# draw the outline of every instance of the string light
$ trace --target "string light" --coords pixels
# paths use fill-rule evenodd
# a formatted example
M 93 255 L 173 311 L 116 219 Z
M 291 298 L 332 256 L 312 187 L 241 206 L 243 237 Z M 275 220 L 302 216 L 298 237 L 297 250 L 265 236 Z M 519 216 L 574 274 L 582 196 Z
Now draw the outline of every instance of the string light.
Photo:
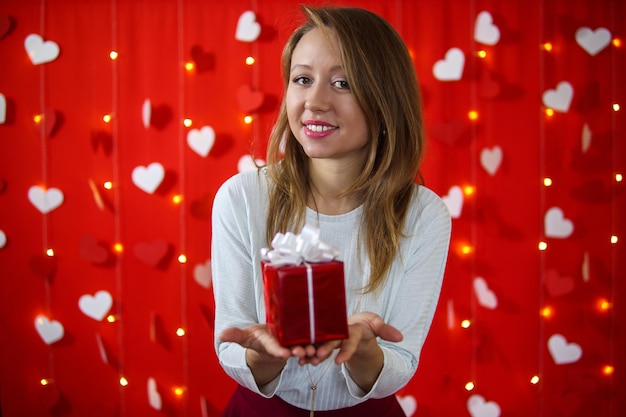
M 113 185 L 111 181 L 107 181 L 103 183 L 103 187 L 108 190 L 111 190 L 113 187 Z
M 121 378 L 120 376 L 119 382 L 121 386 L 126 387 L 129 383 L 127 379 L 123 376 Z
M 470 327 L 471 325 L 471 321 L 467 319 L 463 320 L 462 319 L 461 326 L 462 328 L 466 329 Z
M 602 368 L 602 372 L 605 376 L 609 376 L 613 374 L 614 372 L 614 367 L 611 365 L 606 365 Z
M 54 250 L 52 248 L 48 248 L 46 251 L 46 255 L 50 257 L 52 257 L 56 254 L 54 254 Z
M 113 247 L 114 251 L 117 253 L 122 253 L 123 251 L 123 245 L 120 243 L 115 243 Z
M 249 56 L 245 59 L 245 63 L 250 66 L 254 64 L 255 62 L 255 58 L 251 56 Z
M 471 245 L 467 244 L 463 244 L 462 246 L 461 244 L 460 250 L 461 254 L 466 255 L 468 255 L 474 252 L 474 247 Z
M 542 44 L 542 49 L 543 49 L 548 52 L 551 52 L 553 48 L 553 47 L 552 43 L 548 42 L 544 42 L 546 43 Z
M 538 249 L 542 251 L 546 250 L 548 246 L 546 242 L 542 241 L 540 241 L 538 245 Z
M 251 124 L 253 121 L 253 117 L 249 115 L 246 115 L 244 118 L 244 123 L 247 124 Z
M 486 58 L 487 54 L 488 53 L 484 50 L 481 50 L 477 52 L 477 56 L 482 59 Z
M 193 123 L 191 119 L 187 118 L 185 120 L 184 118 L 183 125 L 186 127 L 191 127 Z
M 600 311 L 607 311 L 611 308 L 611 304 L 608 300 L 604 299 L 600 299 L 598 303 L 598 307 Z
M 172 200 L 174 204 L 180 204 L 182 201 L 183 200 L 183 196 L 179 194 L 172 196 Z
M 616 244 L 618 241 L 618 236 L 614 235 L 612 235 L 610 240 L 612 244 Z
M 119 55 L 117 51 L 111 51 L 109 55 L 109 56 L 111 60 L 115 60 L 117 59 Z
M 543 182 L 544 186 L 548 187 L 552 185 L 553 183 L 552 179 L 548 177 L 547 177 L 545 178 L 544 178 Z
M 613 110 L 616 112 L 618 112 L 620 110 L 620 106 L 619 103 L 614 103 L 612 106 Z
M 178 397 L 180 397 L 185 393 L 186 389 L 183 387 L 175 387 L 173 390 L 174 394 Z
M 40 384 L 43 386 L 45 386 L 49 384 L 50 382 L 51 381 L 45 378 L 43 378 L 40 380 Z
M 474 194 L 476 190 L 476 187 L 472 185 L 467 185 L 463 187 L 463 192 L 466 197 L 468 197 Z
M 552 316 L 553 312 L 552 308 L 548 306 L 547 306 L 540 310 L 541 317 L 548 318 Z
M 554 116 L 555 113 L 553 109 L 549 108 L 546 108 L 545 111 L 545 113 L 547 117 L 551 117 Z
M 43 115 L 39 114 L 38 114 L 33 117 L 34 122 L 37 124 L 41 123 L 42 119 L 43 119 Z
M 110 122 L 112 118 L 110 114 L 105 114 L 103 117 L 103 121 L 106 123 L 110 123 Z
M 185 254 L 180 254 L 178 257 L 178 262 L 182 264 L 186 263 L 187 262 L 187 258 Z
M 530 383 L 534 385 L 538 384 L 540 379 L 538 375 L 535 375 L 530 379 Z
M 108 315 L 106 319 L 108 323 L 113 323 L 117 321 L 117 317 L 114 315 Z
M 612 42 L 614 46 L 619 48 L 620 46 L 621 48 L 622 42 L 620 38 L 619 38 L 614 38 Z
M 623 179 L 623 175 L 621 173 L 617 173 L 616 172 L 615 177 L 616 182 L 621 182 Z
M 468 391 L 472 391 L 475 387 L 475 386 L 474 382 L 470 381 L 465 384 L 465 389 Z
M 187 71 L 191 71 L 193 70 L 195 66 L 193 62 L 186 62 L 184 66 Z
M 184 336 L 186 333 L 186 332 L 183 328 L 179 327 L 176 331 L 176 335 L 180 337 Z
M 468 118 L 473 121 L 476 121 L 478 119 L 479 115 L 477 111 L 476 110 L 472 110 L 468 112 Z

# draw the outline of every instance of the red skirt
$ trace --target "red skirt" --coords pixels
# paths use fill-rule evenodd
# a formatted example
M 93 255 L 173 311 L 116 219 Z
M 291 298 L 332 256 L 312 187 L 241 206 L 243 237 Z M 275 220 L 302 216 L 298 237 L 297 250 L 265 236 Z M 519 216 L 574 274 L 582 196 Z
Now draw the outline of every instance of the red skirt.
M 222 414 L 222 417 L 309 417 L 311 411 L 292 406 L 277 396 L 266 398 L 259 395 L 242 386 L 238 386 Z M 406 417 L 396 397 L 392 395 L 381 399 L 371 399 L 351 407 L 336 410 L 318 411 L 314 413 L 316 417 Z

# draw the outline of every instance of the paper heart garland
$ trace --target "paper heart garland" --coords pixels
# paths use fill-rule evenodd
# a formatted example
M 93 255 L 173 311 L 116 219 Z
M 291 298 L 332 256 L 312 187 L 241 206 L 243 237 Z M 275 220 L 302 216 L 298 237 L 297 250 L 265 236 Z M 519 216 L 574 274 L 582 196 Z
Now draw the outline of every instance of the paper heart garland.
M 2 230 L 0 230 L 0 249 L 4 248 L 6 246 L 7 242 L 7 237 L 4 231 Z
M 4 124 L 6 121 L 7 107 L 7 103 L 6 98 L 4 94 L 0 93 L 0 124 Z
M 49 320 L 46 316 L 42 315 L 38 315 L 35 319 L 35 327 L 38 333 L 44 342 L 49 345 L 54 343 L 62 339 L 64 335 L 64 328 L 62 324 L 58 321 L 54 320 Z
M 474 30 L 474 40 L 477 42 L 488 45 L 496 45 L 500 38 L 500 31 L 498 27 L 493 24 L 493 19 L 491 14 L 487 11 L 483 11 L 478 14 L 476 20 Z
M 405 396 L 396 396 L 397 399 L 404 413 L 408 417 L 412 417 L 415 413 L 417 409 L 417 402 L 414 396 L 410 395 Z
M 147 381 L 147 390 L 148 402 L 151 407 L 157 410 L 162 410 L 162 401 L 161 396 L 158 391 L 156 382 L 154 378 L 149 378 Z
M 86 294 L 80 297 L 78 302 L 79 308 L 85 315 L 97 321 L 101 321 L 108 313 L 112 305 L 113 300 L 111 294 L 106 291 L 102 290 L 95 293 L 95 295 Z
M 460 186 L 452 186 L 449 190 L 447 195 L 442 197 L 443 202 L 445 203 L 448 208 L 450 215 L 453 219 L 459 218 L 462 212 L 463 204 L 464 199 L 463 192 Z
M 162 182 L 165 176 L 165 169 L 159 162 L 153 162 L 146 167 L 144 166 L 138 166 L 132 170 L 132 181 L 140 189 L 149 194 L 153 194 Z
M 261 32 L 261 26 L 256 20 L 256 15 L 254 11 L 247 11 L 240 15 L 238 20 L 235 37 L 237 41 L 238 40 L 244 42 L 252 42 L 256 41 L 259 36 Z
M 485 148 L 481 151 L 480 158 L 481 166 L 492 176 L 494 176 L 498 169 L 502 161 L 503 155 L 502 150 L 499 146 L 495 146 L 492 148 Z
M 572 86 L 568 81 L 563 81 L 557 84 L 557 88 L 553 90 L 551 89 L 545 91 L 542 97 L 543 104 L 550 109 L 564 113 L 568 112 L 570 106 L 573 98 L 574 91 Z
M 551 207 L 546 213 L 544 219 L 545 234 L 547 237 L 558 238 L 568 238 L 573 233 L 574 225 L 572 221 L 565 218 L 562 210 L 557 207 Z
M 611 41 L 611 32 L 605 28 L 599 28 L 594 31 L 587 27 L 581 27 L 576 31 L 575 38 L 578 45 L 586 51 L 589 55 L 594 56 L 607 47 Z
M 459 81 L 462 77 L 465 59 L 464 53 L 458 48 L 450 48 L 445 55 L 445 59 L 436 62 L 433 67 L 433 73 L 435 78 L 440 81 Z
M 101 245 L 93 235 L 89 234 L 86 234 L 81 237 L 79 244 L 79 252 L 81 259 L 97 264 L 104 264 L 109 260 L 110 254 L 109 250 Z
M 211 261 L 210 259 L 203 264 L 197 264 L 194 268 L 193 273 L 194 279 L 197 283 L 203 287 L 208 289 L 211 285 L 212 280 Z
M 187 134 L 187 144 L 194 152 L 203 157 L 207 156 L 212 148 L 215 142 L 215 134 L 214 129 L 210 126 L 204 126 L 200 129 L 191 129 Z
M 61 190 L 54 188 L 46 189 L 40 186 L 31 186 L 28 191 L 28 198 L 32 205 L 39 210 L 42 214 L 46 214 L 59 207 L 64 202 L 64 196 Z
M 467 404 L 467 408 L 471 416 L 472 417 L 498 417 L 501 415 L 501 411 L 500 407 L 496 402 L 490 401 L 486 401 L 485 398 L 479 395 L 473 395 L 468 398 Z
M 574 289 L 575 285 L 574 279 L 570 277 L 566 276 L 562 276 L 555 270 L 548 270 L 545 274 L 545 286 L 547 291 L 550 296 L 557 297 L 566 294 L 570 292 Z
M 249 155 L 243 155 L 239 160 L 237 166 L 238 172 L 242 172 L 259 169 L 256 166 L 264 166 L 266 162 L 262 159 L 254 159 Z
M 264 99 L 264 94 L 259 91 L 254 91 L 250 86 L 246 85 L 242 85 L 237 92 L 237 99 L 239 106 L 240 110 L 245 113 L 252 113 L 259 109 L 263 103 Z
M 553 334 L 548 341 L 548 349 L 556 365 L 568 364 L 576 362 L 582 357 L 583 352 L 581 346 L 575 343 L 569 343 L 565 337 L 559 334 Z
M 167 241 L 160 239 L 150 241 L 137 243 L 134 247 L 134 254 L 137 259 L 148 265 L 156 267 L 164 260 L 169 251 L 170 247 L 169 243 Z
M 53 61 L 58 57 L 60 50 L 58 44 L 52 41 L 44 41 L 40 35 L 36 34 L 30 34 L 25 38 L 24 45 L 25 49 L 31 61 L 35 65 L 37 65 Z
M 496 294 L 491 290 L 490 290 L 486 281 L 481 277 L 476 277 L 473 282 L 473 288 L 479 304 L 484 307 L 492 310 L 496 308 L 498 303 Z

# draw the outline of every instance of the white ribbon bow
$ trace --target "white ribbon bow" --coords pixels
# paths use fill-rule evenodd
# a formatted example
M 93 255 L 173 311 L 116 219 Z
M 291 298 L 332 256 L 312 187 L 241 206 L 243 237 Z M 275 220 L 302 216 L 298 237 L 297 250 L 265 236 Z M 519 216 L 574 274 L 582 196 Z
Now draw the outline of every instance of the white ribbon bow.
M 339 253 L 338 249 L 326 243 L 319 240 L 320 232 L 319 228 L 309 225 L 305 225 L 300 233 L 296 235 L 291 232 L 284 233 L 277 233 L 273 239 L 271 244 L 273 249 L 263 248 L 261 252 L 262 259 L 267 262 L 276 267 L 287 265 L 300 265 L 303 263 L 319 263 L 332 261 L 338 257 Z

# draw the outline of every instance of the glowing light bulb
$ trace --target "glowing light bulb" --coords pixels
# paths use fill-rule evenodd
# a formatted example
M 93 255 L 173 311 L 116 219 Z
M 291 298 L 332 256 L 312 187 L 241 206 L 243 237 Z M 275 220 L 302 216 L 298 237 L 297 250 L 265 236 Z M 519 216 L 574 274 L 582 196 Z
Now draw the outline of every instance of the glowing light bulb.
M 111 181 L 107 181 L 103 183 L 103 187 L 108 190 L 111 190 L 113 187 L 113 183 Z
M 467 255 L 471 254 L 474 250 L 473 246 L 466 244 L 461 246 L 461 252 L 463 255 Z
M 129 383 L 129 381 L 123 376 L 121 377 L 120 377 L 119 381 L 120 385 L 124 387 L 128 385 Z
M 55 254 L 53 249 L 52 248 L 48 248 L 46 251 L 46 255 L 50 257 L 53 257 Z
M 477 120 L 479 116 L 478 112 L 476 110 L 472 110 L 468 112 L 468 118 L 473 121 Z
M 478 57 L 483 59 L 486 58 L 487 54 L 488 53 L 484 50 L 481 50 L 477 52 L 477 55 Z
M 468 197 L 474 194 L 476 190 L 476 187 L 471 185 L 467 185 L 463 187 L 463 192 L 466 197 Z
M 195 66 L 193 62 L 186 62 L 184 66 L 187 71 L 191 71 L 193 70 Z
M 174 204 L 180 204 L 182 202 L 183 198 L 183 196 L 178 194 L 172 197 L 172 200 Z
M 184 336 L 186 333 L 186 331 L 182 328 L 179 327 L 176 331 L 176 335 L 180 337 Z
M 616 244 L 618 241 L 618 236 L 614 235 L 612 235 L 610 240 L 612 244 Z
M 531 384 L 535 385 L 538 384 L 538 383 L 540 379 L 538 375 L 534 375 L 530 380 Z
M 475 388 L 475 384 L 471 381 L 465 384 L 465 388 L 467 391 L 471 391 Z
M 551 317 L 553 313 L 553 311 L 551 307 L 547 306 L 543 308 L 540 313 L 542 317 L 547 318 Z
M 467 319 L 466 319 L 461 322 L 461 327 L 465 329 L 469 328 L 471 325 L 471 321 Z
M 109 55 L 111 60 L 116 60 L 119 56 L 118 52 L 116 51 L 111 51 Z
M 116 316 L 112 315 L 108 315 L 107 318 L 107 322 L 112 323 L 116 322 L 117 320 Z
M 552 179 L 548 177 L 547 177 L 545 178 L 544 178 L 543 182 L 544 186 L 548 187 L 552 185 L 553 183 Z
M 543 49 L 548 52 L 552 51 L 553 47 L 552 43 L 548 42 L 545 42 L 542 46 Z
M 554 110 L 550 108 L 546 108 L 545 111 L 545 113 L 547 117 L 551 117 L 554 116 Z
M 44 378 L 43 377 L 40 381 L 40 383 L 43 387 L 44 386 L 48 385 L 50 381 L 48 379 Z
M 117 253 L 122 253 L 123 251 L 123 245 L 120 243 L 115 243 L 113 247 L 114 251 Z
M 623 180 L 623 175 L 621 173 L 617 173 L 616 172 L 615 177 L 616 182 L 622 182 Z
M 251 56 L 249 56 L 245 59 L 245 63 L 248 65 L 253 65 L 255 62 L 255 58 Z
M 614 46 L 619 48 L 620 46 L 621 48 L 622 42 L 620 38 L 619 38 L 614 38 L 612 42 Z
M 605 299 L 601 299 L 598 303 L 598 306 L 599 310 L 604 311 L 608 311 L 611 307 L 611 302 Z
M 546 250 L 548 246 L 546 242 L 542 241 L 538 243 L 538 249 L 542 251 Z
M 37 124 L 41 123 L 42 119 L 43 119 L 43 115 L 39 114 L 38 114 L 33 117 L 34 122 Z
M 173 390 L 174 394 L 178 397 L 182 396 L 185 392 L 186 391 L 184 387 L 175 387 Z
M 180 254 L 178 257 L 178 262 L 182 264 L 186 263 L 187 262 L 187 258 L 185 254 Z
M 606 365 L 602 368 L 602 372 L 605 376 L 609 376 L 613 374 L 614 372 L 614 367 L 611 365 Z
M 110 123 L 110 122 L 112 119 L 111 115 L 109 114 L 105 114 L 103 117 L 103 121 L 106 123 Z
M 246 115 L 244 118 L 244 123 L 247 124 L 251 124 L 253 121 L 253 117 L 249 115 Z
M 188 118 L 187 118 L 183 120 L 183 123 L 185 127 L 191 127 L 192 125 L 192 120 Z
M 613 110 L 616 112 L 618 112 L 620 109 L 620 105 L 618 103 L 614 103 L 612 106 Z

